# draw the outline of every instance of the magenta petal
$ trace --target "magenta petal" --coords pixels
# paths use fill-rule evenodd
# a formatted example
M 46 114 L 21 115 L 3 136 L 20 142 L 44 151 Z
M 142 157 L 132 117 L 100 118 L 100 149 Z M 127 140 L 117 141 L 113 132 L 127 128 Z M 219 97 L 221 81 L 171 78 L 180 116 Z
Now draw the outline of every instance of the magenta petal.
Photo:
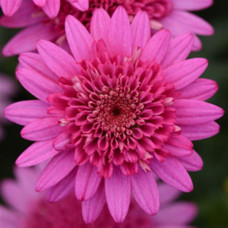
M 71 77 L 78 74 L 78 68 L 76 62 L 71 55 L 70 55 L 65 51 L 56 45 L 50 42 L 43 40 L 42 40 L 38 42 L 37 47 L 39 53 L 41 57 L 49 68 L 51 70 L 57 75 L 60 77 Z M 61 60 L 65 59 L 64 60 L 64 61 Z
M 187 1 L 179 0 L 175 0 L 173 1 L 174 7 L 175 9 L 182 10 L 187 10 L 191 11 L 198 10 L 210 7 L 213 3 L 213 0 L 191 0 Z
M 170 33 L 169 31 L 164 29 L 158 32 L 154 35 L 152 37 L 142 52 L 141 59 L 144 61 L 150 61 L 150 62 L 154 60 L 159 63 L 163 60 L 165 56 L 167 51 L 170 44 Z
M 160 204 L 159 199 L 159 195 L 157 187 L 156 181 L 152 172 L 146 173 L 140 169 L 139 168 L 139 172 L 136 174 L 131 176 L 131 183 L 133 195 L 137 202 L 144 211 L 149 214 L 154 215 L 158 212 Z
M 191 34 L 186 34 L 179 36 L 172 40 L 169 47 L 165 57 L 162 62 L 162 66 L 165 68 L 175 63 L 182 61 L 186 59 L 190 53 L 192 49 L 193 41 L 194 36 Z
M 78 200 L 87 200 L 92 197 L 97 190 L 99 186 L 101 179 L 99 175 L 97 174 L 96 169 L 96 168 L 89 163 L 87 163 L 84 165 L 79 167 L 78 170 L 76 177 L 75 184 L 75 193 Z
M 139 11 L 136 15 L 133 21 L 131 26 L 132 28 L 132 43 L 133 51 L 137 48 L 139 47 L 143 49 L 148 42 L 151 36 L 151 31 L 150 22 L 147 13 L 142 11 Z
M 47 109 L 49 106 L 48 104 L 38 100 L 26 100 L 28 101 L 23 101 L 14 103 L 9 106 L 5 109 L 5 117 L 11 121 L 21 125 L 26 125 L 40 118 L 48 117 L 47 116 Z
M 73 192 L 74 188 L 74 184 L 75 178 L 76 170 L 74 170 L 64 178 L 57 184 L 47 190 L 47 192 L 46 196 L 49 201 L 54 202 L 58 201 L 64 198 L 68 195 Z
M 51 18 L 53 18 L 57 16 L 59 12 L 60 8 L 60 4 L 61 4 L 60 0 L 54 0 L 56 1 L 50 0 L 46 0 L 46 3 L 43 7 L 44 12 Z
M 37 6 L 41 7 L 45 5 L 46 1 L 47 0 L 33 0 L 33 1 Z
M 165 182 L 170 185 L 184 192 L 189 192 L 193 190 L 193 184 L 191 179 L 185 168 L 183 166 L 177 159 L 173 158 L 166 158 L 165 162 L 160 162 L 155 159 L 152 160 L 151 164 L 151 168 L 156 174 L 158 176 Z
M 175 101 L 176 114 L 177 118 L 176 123 L 179 125 L 189 125 L 200 124 L 215 120 L 221 117 L 224 113 L 224 111 L 219 107 L 215 105 L 205 102 L 195 100 L 185 99 L 179 99 Z
M 74 153 L 70 151 L 64 151 L 55 156 L 47 165 L 42 172 L 39 178 L 38 179 L 36 186 L 36 190 L 39 191 L 43 191 L 57 184 L 58 183 L 65 177 L 75 168 L 76 164 L 74 161 Z
M 167 81 L 173 83 L 176 89 L 181 89 L 185 87 L 194 81 L 200 76 L 201 76 L 206 69 L 208 65 L 208 61 L 206 59 L 200 58 L 195 58 L 187 60 L 186 60 L 172 65 L 164 70 L 164 75 Z
M 129 208 L 130 200 L 130 178 L 126 176 L 121 172 L 119 168 L 117 168 L 113 170 L 113 174 L 110 179 L 106 179 L 105 182 L 105 193 L 108 206 L 110 212 L 115 222 L 123 222 L 127 214 Z
M 59 135 L 64 129 L 63 127 L 62 127 L 58 124 L 59 118 L 53 117 L 46 117 L 48 118 L 39 119 L 27 125 L 23 128 L 21 132 L 21 136 L 26 139 L 33 141 L 43 141 L 51 139 Z
M 178 159 L 186 169 L 186 170 L 191 171 L 197 171 L 201 170 L 203 166 L 203 162 L 202 159 L 196 151 L 192 151 L 194 152 L 190 155 L 185 157 L 179 158 Z
M 110 45 L 112 50 L 112 54 L 116 54 L 120 55 L 120 53 L 122 57 L 130 56 L 132 52 L 131 35 L 131 29 L 128 15 L 125 9 L 121 6 L 119 6 L 115 11 L 112 16 L 111 21 L 109 35 Z
M 4 14 L 8 16 L 12 16 L 20 7 L 21 6 L 22 0 L 1 0 L 1 7 Z
M 52 140 L 48 141 L 42 142 L 37 142 L 33 144 L 29 147 L 20 155 L 16 161 L 16 164 L 21 167 L 25 167 L 30 166 L 37 165 L 37 164 L 45 161 L 59 153 L 59 151 L 57 151 L 53 148 L 52 144 Z
M 72 53 L 77 61 L 79 62 L 83 60 L 84 59 L 88 59 L 90 56 L 91 48 L 93 40 L 93 39 L 87 29 L 74 17 L 70 15 L 68 15 L 66 19 L 65 26 L 67 39 Z
M 104 187 L 105 186 L 101 185 L 100 186 L 96 192 L 89 200 L 83 201 L 82 202 L 82 215 L 85 222 L 86 223 L 92 223 L 97 219 L 101 212 L 105 203 L 105 196 Z
M 89 9 L 89 0 L 68 0 L 68 2 L 69 2 L 76 8 L 81 11 L 85 11 Z

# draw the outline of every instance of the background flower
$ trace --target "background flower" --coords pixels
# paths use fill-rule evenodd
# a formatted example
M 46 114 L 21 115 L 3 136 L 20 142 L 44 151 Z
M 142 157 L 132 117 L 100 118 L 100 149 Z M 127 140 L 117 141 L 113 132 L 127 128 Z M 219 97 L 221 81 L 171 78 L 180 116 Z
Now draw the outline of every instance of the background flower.
M 91 35 L 79 21 L 72 16 L 68 16 L 66 24 L 66 35 L 74 58 L 62 49 L 47 41 L 39 41 L 38 46 L 39 54 L 29 53 L 21 55 L 17 76 L 22 85 L 40 100 L 26 101 L 17 103 L 6 108 L 6 116 L 11 120 L 25 126 L 21 133 L 24 138 L 37 142 L 28 148 L 17 160 L 17 164 L 21 166 L 31 166 L 48 159 L 53 158 L 43 171 L 36 185 L 38 191 L 49 189 L 50 196 L 57 193 L 61 193 L 64 187 L 66 196 L 72 189 L 72 182 L 75 187 L 76 197 L 81 200 L 87 200 L 88 204 L 83 206 L 87 212 L 95 211 L 94 206 L 102 208 L 106 198 L 110 212 L 117 223 L 123 221 L 127 213 L 130 200 L 130 192 L 132 191 L 137 202 L 147 213 L 154 214 L 159 210 L 159 200 L 156 185 L 152 171 L 164 181 L 180 190 L 188 192 L 193 188 L 191 179 L 186 171 L 196 171 L 202 168 L 202 162 L 199 156 L 193 149 L 193 145 L 190 140 L 197 140 L 207 138 L 219 132 L 219 126 L 213 121 L 223 115 L 223 110 L 214 105 L 204 102 L 216 92 L 217 86 L 212 80 L 198 79 L 207 67 L 207 60 L 199 58 L 184 60 L 191 50 L 193 37 L 189 35 L 182 36 L 170 42 L 170 33 L 164 30 L 156 34 L 151 38 L 149 20 L 145 13 L 139 11 L 131 26 L 125 10 L 119 6 L 111 20 L 105 10 L 100 9 L 96 11 L 92 20 Z M 57 196 L 55 200 L 62 198 Z
M 3 16 L 1 19 L 1 25 L 10 28 L 17 28 L 26 27 L 14 37 L 10 40 L 3 50 L 4 56 L 9 56 L 36 49 L 36 40 L 43 39 L 54 41 L 61 46 L 65 46 L 65 30 L 64 25 L 66 16 L 70 14 L 74 16 L 89 28 L 92 14 L 95 8 L 103 7 L 111 16 L 115 9 L 120 5 L 126 9 L 130 18 L 134 17 L 139 10 L 145 10 L 148 14 L 150 18 L 150 24 L 154 33 L 162 28 L 166 28 L 171 31 L 173 37 L 187 33 L 191 33 L 201 35 L 213 35 L 213 27 L 201 18 L 187 11 L 196 10 L 200 10 L 209 7 L 214 2 L 211 0 L 190 0 L 186 1 L 178 0 L 142 0 L 138 1 L 132 0 L 128 1 L 122 0 L 107 1 L 100 0 L 92 1 L 82 0 L 77 2 L 68 0 L 62 0 L 60 9 L 60 1 L 47 1 L 44 10 L 50 17 L 46 16 L 42 10 L 34 5 L 31 0 L 27 0 L 22 2 L 20 9 L 12 17 Z M 194 36 L 194 41 L 193 50 L 197 50 L 201 49 L 201 42 L 197 36 Z M 89 10 L 81 11 L 85 9 L 89 3 Z M 14 1 L 3 1 L 8 3 Z M 78 3 L 82 7 L 78 7 Z
M 173 202 L 179 196 L 179 192 L 174 189 L 163 184 L 159 184 L 159 190 L 162 201 L 162 207 L 158 215 L 152 217 L 143 212 L 136 204 L 134 201 L 132 201 L 127 218 L 123 223 L 117 224 L 115 223 L 109 213 L 107 208 L 104 208 L 99 218 L 92 224 L 88 225 L 84 223 L 81 213 L 81 207 L 79 201 L 76 200 L 73 194 L 70 195 L 58 202 L 54 203 L 48 202 L 43 194 L 39 194 L 34 191 L 35 182 L 40 172 L 39 167 L 33 168 L 16 168 L 15 171 L 16 180 L 8 179 L 2 181 L 0 190 L 4 200 L 11 208 L 0 206 L 0 223 L 3 228 L 49 228 L 88 227 L 117 227 L 121 228 L 130 227 L 140 227 L 145 228 L 147 227 L 160 228 L 168 225 L 186 227 L 195 217 L 197 213 L 197 207 L 195 204 L 188 202 Z

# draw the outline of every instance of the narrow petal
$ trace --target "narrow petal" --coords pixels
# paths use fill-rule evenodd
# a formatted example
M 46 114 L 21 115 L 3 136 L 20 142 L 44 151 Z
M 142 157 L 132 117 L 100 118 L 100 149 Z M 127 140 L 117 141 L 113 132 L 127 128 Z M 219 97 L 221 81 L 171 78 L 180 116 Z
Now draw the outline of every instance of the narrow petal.
M 51 18 L 53 18 L 57 16 L 59 12 L 60 8 L 60 4 L 61 4 L 60 0 L 54 0 L 56 1 L 50 0 L 46 0 L 46 3 L 43 7 L 44 12 Z
M 186 170 L 191 171 L 197 171 L 201 170 L 203 166 L 203 162 L 202 159 L 196 151 L 192 151 L 194 152 L 190 155 L 185 157 L 179 158 L 178 159 L 186 169 Z
M 151 36 L 151 31 L 150 22 L 148 16 L 146 12 L 141 11 L 137 13 L 133 21 L 131 26 L 132 28 L 132 48 L 133 52 L 136 48 L 141 47 L 139 48 L 144 48 L 145 46 L 148 42 Z
M 159 195 L 157 185 L 154 176 L 152 172 L 146 173 L 140 169 L 139 168 L 139 172 L 135 175 L 131 175 L 131 183 L 133 195 L 137 202 L 144 211 L 149 214 L 154 215 L 158 212 L 160 204 L 159 203 Z M 143 185 L 143 190 L 142 188 Z
M 130 200 L 130 181 L 129 177 L 125 176 L 117 167 L 113 172 L 113 174 L 110 179 L 106 179 L 105 182 L 105 193 L 109 210 L 115 222 L 123 222 L 127 214 L 129 208 Z
M 89 0 L 68 0 L 68 2 L 69 2 L 76 8 L 81 11 L 85 11 L 88 10 L 89 6 Z
M 108 37 L 110 26 L 111 19 L 109 15 L 105 9 L 99 8 L 94 11 L 93 16 L 91 20 L 91 28 L 90 28 L 92 36 L 96 40 L 102 39 L 107 42 L 108 41 Z
M 164 59 L 162 62 L 162 66 L 165 68 L 175 63 L 177 63 L 186 59 L 190 53 L 192 49 L 193 44 L 193 40 L 194 36 L 191 34 L 186 34 L 179 36 L 171 41 L 170 44 L 170 45 Z
M 64 129 L 63 127 L 62 127 L 58 124 L 59 118 L 53 117 L 49 117 L 45 118 L 39 119 L 27 125 L 22 129 L 21 134 L 22 137 L 28 140 L 35 141 L 43 141 L 51 139 L 59 135 Z
M 33 1 L 37 6 L 41 7 L 45 5 L 46 1 L 47 0 L 33 0 Z
M 130 56 L 132 52 L 131 35 L 131 29 L 129 19 L 127 13 L 123 7 L 119 6 L 113 14 L 111 21 L 109 34 L 109 38 L 113 56 L 114 55 L 117 54 L 122 54 L 122 57 L 129 56 Z
M 105 203 L 105 197 L 104 186 L 102 185 L 101 184 L 99 188 L 96 192 L 89 200 L 83 201 L 82 202 L 82 215 L 85 222 L 86 223 L 92 223 L 97 219 L 101 212 Z
M 37 48 L 40 55 L 46 64 L 49 68 L 51 70 L 57 75 L 60 77 L 71 77 L 77 74 L 78 72 L 78 68 L 75 60 L 65 51 L 56 45 L 50 42 L 43 40 L 42 40 L 38 42 Z
M 202 58 L 192 58 L 194 59 L 185 60 L 172 65 L 164 70 L 164 75 L 167 81 L 173 83 L 176 89 L 181 89 L 185 87 L 194 81 L 200 76 L 201 76 L 206 69 L 208 65 L 208 61 L 206 59 Z
M 23 101 L 14 103 L 9 106 L 5 109 L 5 117 L 11 121 L 20 125 L 26 125 L 40 118 L 43 118 L 48 116 L 47 112 L 47 108 L 50 106 L 48 104 L 38 100 L 29 100 L 27 101 Z
M 39 191 L 43 191 L 57 184 L 58 183 L 65 177 L 74 169 L 76 165 L 74 161 L 74 153 L 70 151 L 64 151 L 55 156 L 48 164 L 44 169 L 41 174 L 37 182 L 36 186 L 36 190 Z
M 52 202 L 56 202 L 64 198 L 68 195 L 73 192 L 74 188 L 74 184 L 75 180 L 76 171 L 75 169 L 70 172 L 70 173 L 57 184 L 47 190 L 47 192 L 46 196 L 48 200 Z
M 210 121 L 205 123 L 193 125 L 181 125 L 182 133 L 183 135 L 193 141 L 198 140 L 200 140 L 208 138 L 213 136 L 219 133 L 220 129 L 220 127 L 217 123 L 213 121 Z
M 195 10 L 199 10 L 210 7 L 213 4 L 213 0 L 190 0 L 186 1 L 180 0 L 173 0 L 174 7 L 175 9 L 184 10 L 194 11 Z
M 179 99 L 175 101 L 176 114 L 177 120 L 176 118 L 176 123 L 179 125 L 189 125 L 200 124 L 215 120 L 223 116 L 224 112 L 221 108 L 215 105 L 206 102 L 194 100 L 184 99 Z
M 180 91 L 181 93 L 180 98 L 183 99 L 190 99 L 199 100 L 203 101 L 208 99 L 212 97 L 217 91 L 218 90 L 218 86 L 216 82 L 212 80 L 208 79 L 200 78 L 195 81 L 188 86 L 181 90 Z
M 10 56 L 19 54 L 24 52 L 31 51 L 32 51 L 36 49 L 36 42 L 41 39 L 50 40 L 52 40 L 56 38 L 56 34 L 57 33 L 53 32 L 53 28 L 51 24 L 47 24 L 44 27 L 42 23 L 37 23 L 39 24 L 29 26 L 18 33 L 5 45 L 2 51 L 3 55 L 6 56 Z
M 4 14 L 8 16 L 12 16 L 20 7 L 22 2 L 22 0 L 13 0 L 15 1 L 9 0 L 1 0 L 1 7 Z
M 73 55 L 78 62 L 82 61 L 84 59 L 88 59 L 90 56 L 91 48 L 93 40 L 93 39 L 87 29 L 74 17 L 70 15 L 68 15 L 66 19 L 65 27 L 66 31 L 66 34 L 69 45 Z
M 189 192 L 193 190 L 193 184 L 191 179 L 189 175 L 183 166 L 177 159 L 171 158 L 167 158 L 164 162 L 160 162 L 154 159 L 152 160 L 151 164 L 151 168 L 156 174 L 159 177 L 165 182 L 170 185 L 184 192 Z
M 99 186 L 101 179 L 99 175 L 97 174 L 96 169 L 96 168 L 89 163 L 79 167 L 78 170 L 76 177 L 75 184 L 75 193 L 78 200 L 87 200 L 92 197 L 97 190 Z
M 144 61 L 151 61 L 156 60 L 156 62 L 161 63 L 165 56 L 167 51 L 170 44 L 170 33 L 169 31 L 164 29 L 152 36 L 152 37 L 144 49 L 142 53 L 141 58 Z
M 55 150 L 52 145 L 52 140 L 48 141 L 42 142 L 37 142 L 33 144 L 29 147 L 20 155 L 16 161 L 16 164 L 20 167 L 26 167 L 36 165 L 45 161 L 53 157 L 59 153 L 59 151 Z

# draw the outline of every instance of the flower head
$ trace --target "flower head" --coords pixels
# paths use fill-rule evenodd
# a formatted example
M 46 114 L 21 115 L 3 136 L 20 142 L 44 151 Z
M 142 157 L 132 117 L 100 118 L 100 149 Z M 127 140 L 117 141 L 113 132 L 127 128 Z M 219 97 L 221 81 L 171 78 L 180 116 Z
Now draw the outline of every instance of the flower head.
M 49 41 L 39 41 L 37 47 L 39 54 L 27 53 L 21 55 L 17 72 L 17 76 L 22 85 L 40 100 L 23 101 L 12 105 L 7 108 L 5 113 L 7 118 L 19 124 L 25 125 L 21 133 L 23 138 L 37 142 L 28 148 L 17 160 L 18 166 L 30 166 L 51 159 L 42 172 L 36 186 L 37 191 L 43 191 L 49 189 L 49 195 L 55 194 L 55 200 L 59 199 L 63 189 L 66 195 L 75 186 L 76 197 L 80 200 L 87 200 L 88 204 L 83 206 L 87 213 L 107 201 L 109 209 L 115 221 L 123 221 L 128 211 L 131 191 L 139 204 L 147 213 L 154 214 L 159 210 L 159 198 L 154 173 L 164 181 L 178 189 L 186 192 L 191 191 L 193 187 L 191 179 L 187 171 L 196 171 L 202 168 L 202 160 L 194 150 L 191 140 L 200 140 L 216 134 L 219 130 L 219 126 L 214 121 L 223 115 L 223 109 L 203 101 L 212 96 L 217 90 L 217 85 L 213 81 L 205 79 L 197 79 L 207 69 L 207 60 L 200 58 L 185 60 L 192 48 L 193 35 L 184 35 L 170 41 L 170 33 L 164 29 L 151 37 L 150 23 L 146 13 L 138 12 L 131 25 L 125 9 L 120 6 L 110 18 L 106 11 L 100 9 L 95 12 L 91 24 L 91 35 L 87 30 L 78 20 L 71 16 L 66 19 L 66 35 L 73 56 Z
M 1 140 L 4 134 L 2 127 L 2 125 L 5 121 L 4 114 L 4 110 L 7 105 L 9 105 L 9 99 L 14 93 L 15 95 L 16 87 L 14 82 L 8 77 L 1 74 L 0 75 L 0 138 Z
M 187 11 L 200 10 L 208 7 L 213 4 L 212 0 L 190 0 L 186 1 L 178 0 L 111 0 L 81 0 L 75 1 L 71 0 L 45 1 L 34 0 L 34 2 L 43 8 L 38 7 L 30 0 L 25 1 L 17 0 L 18 4 L 13 4 L 13 2 L 14 1 L 2 0 L 2 7 L 4 10 L 4 5 L 11 9 L 9 2 L 12 3 L 13 9 L 20 3 L 23 2 L 21 6 L 13 16 L 3 16 L 1 19 L 1 25 L 12 28 L 17 28 L 26 27 L 11 40 L 6 45 L 3 50 L 3 55 L 8 56 L 13 55 L 36 49 L 36 40 L 43 39 L 53 41 L 65 48 L 66 44 L 65 39 L 65 19 L 69 14 L 75 17 L 89 29 L 93 13 L 96 8 L 104 8 L 111 16 L 118 6 L 123 6 L 126 10 L 131 21 L 138 11 L 142 10 L 146 12 L 150 19 L 150 26 L 153 32 L 154 33 L 163 28 L 168 29 L 174 37 L 187 33 L 191 33 L 195 34 L 192 48 L 194 50 L 198 50 L 202 47 L 200 39 L 195 35 L 213 35 L 213 30 L 212 26 L 198 16 L 194 15 Z
M 141 228 L 150 227 L 157 228 L 168 225 L 176 226 L 187 225 L 193 220 L 197 213 L 197 207 L 195 204 L 188 202 L 174 202 L 175 198 L 179 195 L 178 191 L 161 183 L 159 186 L 159 191 L 160 195 L 163 200 L 161 209 L 158 215 L 152 217 L 144 213 L 136 204 L 133 200 L 132 200 L 126 220 L 122 223 L 118 224 L 115 223 L 110 215 L 106 206 L 103 210 L 99 218 L 92 224 L 85 224 L 81 214 L 81 207 L 79 201 L 76 200 L 73 194 L 71 194 L 58 202 L 52 203 L 47 201 L 44 194 L 37 194 L 34 190 L 35 181 L 39 174 L 39 166 L 31 169 L 29 168 L 15 169 L 16 180 L 7 179 L 2 181 L 1 188 L 2 197 L 10 207 L 10 209 L 0 205 L 0 223 L 2 227 L 7 228 L 59 228 L 78 227 L 82 228 L 111 227 L 123 228 L 130 227 Z M 178 216 L 181 212 L 182 216 Z

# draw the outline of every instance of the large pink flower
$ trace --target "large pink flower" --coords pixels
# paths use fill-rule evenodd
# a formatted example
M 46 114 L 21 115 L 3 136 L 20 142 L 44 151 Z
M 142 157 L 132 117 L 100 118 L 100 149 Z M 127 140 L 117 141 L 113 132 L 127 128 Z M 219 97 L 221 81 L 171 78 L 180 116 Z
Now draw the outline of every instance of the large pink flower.
M 34 5 L 31 0 L 24 0 L 20 9 L 13 16 L 9 17 L 3 16 L 1 19 L 1 25 L 14 28 L 26 27 L 11 40 L 6 45 L 3 50 L 3 54 L 6 56 L 14 55 L 22 52 L 34 50 L 36 47 L 36 40 L 43 39 L 54 41 L 60 45 L 65 45 L 65 27 L 64 25 L 66 16 L 70 14 L 74 16 L 89 28 L 92 14 L 95 8 L 104 7 L 110 15 L 112 15 L 117 6 L 120 5 L 124 6 L 127 11 L 130 18 L 135 15 L 140 9 L 146 11 L 150 18 L 150 23 L 154 33 L 164 27 L 170 31 L 173 37 L 186 33 L 190 33 L 202 35 L 213 35 L 213 30 L 212 26 L 202 19 L 187 11 L 198 10 L 209 7 L 213 3 L 212 0 L 189 0 L 185 1 L 181 0 L 119 0 L 98 0 L 92 1 L 84 0 L 80 1 L 82 5 L 90 4 L 89 9 L 83 12 L 73 6 L 72 3 L 77 4 L 77 2 L 70 0 L 62 0 L 61 8 L 59 9 L 59 1 L 54 1 L 50 0 L 45 3 L 51 2 L 55 4 L 50 6 L 50 15 L 52 12 L 55 17 L 48 18 L 40 8 Z M 194 35 L 194 42 L 193 49 L 198 51 L 201 47 L 201 43 L 198 37 Z M 56 9 L 60 12 L 56 15 Z M 6 0 L 6 2 L 12 2 L 7 0 Z
M 40 40 L 37 47 L 39 54 L 31 53 L 25 53 L 20 56 L 20 63 L 17 70 L 17 76 L 22 85 L 39 100 L 22 101 L 9 106 L 6 110 L 6 118 L 25 126 L 22 130 L 21 134 L 23 138 L 37 142 L 30 146 L 17 160 L 18 166 L 30 166 L 51 159 L 39 178 L 36 188 L 39 192 L 49 189 L 49 195 L 56 194 L 68 193 L 74 185 L 76 197 L 87 202 L 83 207 L 88 214 L 103 206 L 106 198 L 111 213 L 116 222 L 123 221 L 128 211 L 131 191 L 139 204 L 147 213 L 154 214 L 159 210 L 159 200 L 154 173 L 164 181 L 182 191 L 188 192 L 193 189 L 192 181 L 186 170 L 193 171 L 200 170 L 202 166 L 202 160 L 194 150 L 191 140 L 200 140 L 219 133 L 219 125 L 213 121 L 223 116 L 223 110 L 215 105 L 204 102 L 216 92 L 217 86 L 215 82 L 205 79 L 198 79 L 208 66 L 207 59 L 199 58 L 185 60 L 192 48 L 193 35 L 183 35 L 170 42 L 170 33 L 164 29 L 151 37 L 150 23 L 146 13 L 139 11 L 131 25 L 125 10 L 120 6 L 114 13 L 111 19 L 105 10 L 100 9 L 95 12 L 91 24 L 91 35 L 87 30 L 78 20 L 71 16 L 66 18 L 66 36 L 73 56 L 51 42 Z
M 3 114 L 4 112 L 5 107 L 10 104 L 9 98 L 13 95 L 14 95 L 16 91 L 16 87 L 14 82 L 11 79 L 4 75 L 0 74 L 0 140 L 1 140 L 4 134 L 4 132 L 2 128 L 2 124 L 4 123 L 6 119 L 5 119 Z
M 129 227 L 134 228 L 150 228 L 148 227 L 159 228 L 168 226 L 185 228 L 193 220 L 197 213 L 197 207 L 195 204 L 188 202 L 173 202 L 179 194 L 178 191 L 164 184 L 159 184 L 159 193 L 161 198 L 163 199 L 161 203 L 162 204 L 160 212 L 156 216 L 152 217 L 144 213 L 136 204 L 133 200 L 130 205 L 129 212 L 124 222 L 120 224 L 115 223 L 109 213 L 106 206 L 102 211 L 100 217 L 92 224 L 84 224 L 81 212 L 81 207 L 79 201 L 76 200 L 73 194 L 71 194 L 58 202 L 51 203 L 46 200 L 44 194 L 37 194 L 34 190 L 35 180 L 37 179 L 39 172 L 39 168 L 38 167 L 31 169 L 27 168 L 21 169 L 15 169 L 16 180 L 5 179 L 1 184 L 1 192 L 4 200 L 9 204 L 10 208 L 0 206 L 0 223 L 2 228 L 78 228 L 91 228 L 108 227 L 125 228 Z

